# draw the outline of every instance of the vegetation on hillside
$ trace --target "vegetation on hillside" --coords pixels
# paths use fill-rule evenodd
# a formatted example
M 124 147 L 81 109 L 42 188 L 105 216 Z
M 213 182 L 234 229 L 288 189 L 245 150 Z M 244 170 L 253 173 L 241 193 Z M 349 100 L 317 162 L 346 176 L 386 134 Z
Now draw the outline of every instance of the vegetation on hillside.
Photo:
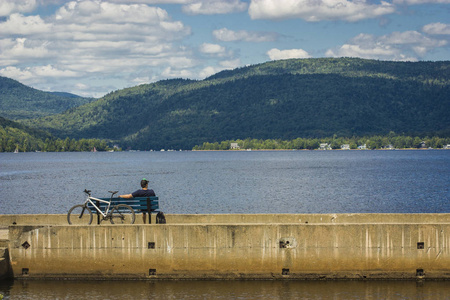
M 349 58 L 300 59 L 277 61 L 221 72 L 202 81 L 182 80 L 167 80 L 113 92 L 94 102 L 71 109 L 62 114 L 49 116 L 24 122 L 29 126 L 47 130 L 59 138 L 95 138 L 112 140 L 126 147 L 143 150 L 167 148 L 180 149 L 190 149 L 205 142 L 214 142 L 251 137 L 257 139 L 273 139 L 292 140 L 298 137 L 309 138 L 322 138 L 335 135 L 345 137 L 387 135 L 391 130 L 405 136 L 434 136 L 449 137 L 450 133 L 450 62 L 387 62 Z
M 82 139 L 78 140 L 66 138 L 64 139 L 59 139 L 52 136 L 48 133 L 43 131 L 30 128 L 16 122 L 0 117 L 0 152 L 12 152 L 16 151 L 23 152 L 46 151 L 51 152 L 76 151 L 92 151 L 94 148 L 99 151 L 105 151 L 111 149 L 105 140 L 92 139 Z
M 203 144 L 194 146 L 192 150 L 231 150 L 238 149 L 243 150 L 247 149 L 260 150 L 314 150 L 322 148 L 325 149 L 341 149 L 344 144 L 350 149 L 357 149 L 362 147 L 364 149 L 394 149 L 429 148 L 438 149 L 443 148 L 450 144 L 450 137 L 442 138 L 437 136 L 429 137 L 416 137 L 400 135 L 391 132 L 386 136 L 340 137 L 333 135 L 333 137 L 319 138 L 298 138 L 290 140 L 274 139 L 253 139 L 249 138 L 243 139 L 229 140 L 218 142 L 204 142 Z M 100 151 L 117 150 L 111 141 L 95 139 L 88 139 L 82 138 L 77 140 L 67 137 L 64 139 L 56 138 L 44 131 L 33 129 L 13 121 L 8 120 L 0 117 L 0 152 L 13 152 L 16 150 L 20 152 L 32 152 L 36 151 L 49 152 L 68 152 L 91 151 L 95 150 Z M 237 145 L 237 148 L 232 148 Z
M 68 93 L 57 93 L 39 91 L 39 90 L 28 87 L 12 79 L 0 76 L 0 116 L 13 120 L 35 118 L 63 112 L 72 107 L 79 106 L 94 100 L 89 98 L 84 98 Z

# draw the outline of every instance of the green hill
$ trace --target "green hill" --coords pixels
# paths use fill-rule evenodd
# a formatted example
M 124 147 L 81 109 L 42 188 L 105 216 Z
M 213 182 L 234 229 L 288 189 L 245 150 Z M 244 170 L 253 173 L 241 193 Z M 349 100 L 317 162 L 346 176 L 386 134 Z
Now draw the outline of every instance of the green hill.
M 20 149 L 20 151 L 30 151 L 30 149 L 38 149 L 43 144 L 44 140 L 52 138 L 50 134 L 46 132 L 28 127 L 13 121 L 0 117 L 0 152 L 13 152 L 18 146 Z
M 221 72 L 202 81 L 181 80 L 168 80 L 126 89 L 111 93 L 96 101 L 79 107 L 73 108 L 62 114 L 27 121 L 26 124 L 47 130 L 58 137 L 111 139 L 136 149 L 182 148 L 189 149 L 206 141 L 211 142 L 251 137 L 258 139 L 293 139 L 299 137 L 350 136 L 386 134 L 392 131 L 401 134 L 419 135 L 428 134 L 450 135 L 450 62 L 390 62 L 345 58 L 324 58 L 320 59 L 298 59 L 277 61 Z
M 65 139 L 57 139 L 47 132 L 31 128 L 19 123 L 0 117 L 0 152 L 12 152 L 16 150 L 20 152 L 46 151 L 50 152 L 73 151 L 90 151 L 94 149 L 101 151 L 111 150 L 108 146 L 107 141 L 95 139 L 81 139 L 77 140 L 66 137 Z
M 84 98 L 68 93 L 60 93 L 44 92 L 24 85 L 12 79 L 0 76 L 0 115 L 8 119 L 16 120 L 20 119 L 35 118 L 63 112 L 69 108 L 78 106 L 89 102 L 94 99 Z

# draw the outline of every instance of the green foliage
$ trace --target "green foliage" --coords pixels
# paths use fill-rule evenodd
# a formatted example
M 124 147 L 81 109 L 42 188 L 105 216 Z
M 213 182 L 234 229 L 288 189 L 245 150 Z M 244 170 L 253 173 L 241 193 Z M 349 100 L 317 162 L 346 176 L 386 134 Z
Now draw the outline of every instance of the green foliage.
M 91 139 L 82 139 L 78 140 L 66 138 L 64 139 L 59 139 L 55 138 L 46 132 L 33 129 L 12 121 L 0 117 L 0 152 L 13 152 L 17 149 L 19 152 L 42 151 L 46 152 L 83 151 L 92 151 L 94 148 L 99 151 L 105 151 L 110 150 L 110 148 L 105 140 Z
M 167 80 L 113 92 L 94 102 L 71 109 L 62 114 L 24 121 L 26 125 L 47 130 L 59 138 L 95 138 L 113 140 L 125 147 L 144 150 L 153 149 L 189 149 L 206 141 L 219 142 L 237 138 L 244 139 L 250 136 L 260 140 L 274 139 L 293 140 L 300 136 L 309 139 L 305 148 L 317 147 L 318 139 L 333 135 L 344 136 L 366 136 L 387 135 L 391 130 L 406 136 L 450 136 L 450 62 L 387 62 L 349 58 L 325 58 L 320 59 L 298 59 L 277 61 L 221 72 L 202 81 L 182 80 Z M 380 142 L 375 142 L 374 147 L 378 147 Z M 335 141 L 331 147 L 338 147 Z M 359 144 L 352 143 L 351 148 Z
M 364 149 L 412 149 L 427 148 L 440 149 L 447 145 L 450 145 L 450 138 L 441 138 L 436 136 L 432 137 L 413 137 L 401 135 L 391 135 L 392 131 L 388 136 L 352 137 L 332 137 L 316 139 L 317 138 L 297 138 L 293 140 L 253 139 L 248 138 L 244 140 L 228 140 L 220 142 L 205 142 L 201 145 L 194 146 L 192 150 L 235 150 L 230 147 L 234 143 L 240 147 L 236 150 L 244 150 L 248 149 L 257 150 L 315 150 L 320 149 L 320 144 L 327 144 L 333 149 L 341 149 L 341 146 L 347 144 L 352 149 L 358 149 L 359 146 L 365 146 Z
M 68 93 L 53 93 L 40 91 L 26 86 L 14 80 L 0 76 L 0 115 L 6 118 L 15 120 L 24 119 L 35 118 L 63 112 L 72 107 L 75 107 L 92 101 L 93 99 L 84 98 Z

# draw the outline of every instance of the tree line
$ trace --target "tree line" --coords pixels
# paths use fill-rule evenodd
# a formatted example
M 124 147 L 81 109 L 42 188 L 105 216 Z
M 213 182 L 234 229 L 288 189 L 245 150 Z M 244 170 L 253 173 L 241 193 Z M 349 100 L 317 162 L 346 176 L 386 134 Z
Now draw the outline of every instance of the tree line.
M 440 149 L 450 144 L 450 138 L 441 138 L 437 136 L 429 137 L 416 137 L 401 135 L 397 135 L 391 132 L 389 135 L 383 136 L 348 137 L 339 137 L 335 136 L 326 138 L 297 138 L 292 140 L 270 139 L 254 139 L 248 138 L 244 140 L 239 139 L 235 140 L 229 140 L 218 142 L 205 142 L 201 145 L 196 145 L 192 150 L 232 150 L 232 146 L 238 146 L 238 149 L 271 150 L 316 150 L 321 148 L 328 149 L 341 149 L 344 144 L 345 148 L 354 149 L 389 149 L 412 149 L 427 148 Z
M 28 127 L 16 122 L 0 117 L 0 152 L 12 152 L 16 151 L 23 152 L 33 152 L 37 151 L 48 152 L 69 152 L 90 151 L 94 150 L 101 151 L 107 151 L 111 149 L 110 145 L 110 141 L 99 139 L 85 139 L 87 138 L 76 139 L 67 137 L 63 139 L 54 137 L 49 133 L 45 131 Z
M 105 140 L 91 139 L 82 139 L 78 140 L 66 138 L 67 139 L 62 139 L 48 138 L 44 140 L 36 140 L 25 137 L 21 138 L 2 137 L 0 140 L 0 152 L 13 152 L 17 150 L 19 152 L 74 152 L 99 151 L 108 151 L 112 149 Z

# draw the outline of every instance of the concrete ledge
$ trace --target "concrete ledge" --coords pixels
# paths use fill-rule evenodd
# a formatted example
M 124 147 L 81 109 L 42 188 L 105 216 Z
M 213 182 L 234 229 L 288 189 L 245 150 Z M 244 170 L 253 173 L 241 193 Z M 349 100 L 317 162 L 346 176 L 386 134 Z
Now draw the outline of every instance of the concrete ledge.
M 267 224 L 271 223 L 284 224 L 369 224 L 389 223 L 394 224 L 405 224 L 418 223 L 422 224 L 433 223 L 441 223 L 448 224 L 450 221 L 450 214 L 387 214 L 362 213 L 358 214 L 166 214 L 167 224 Z M 18 215 L 0 215 L 0 226 L 6 227 L 12 225 L 67 225 L 67 214 L 40 214 Z M 136 214 L 136 224 L 143 224 L 142 214 Z M 155 213 L 152 216 L 152 223 L 155 223 Z M 109 221 L 104 221 L 101 225 L 108 225 Z M 94 215 L 94 224 L 96 220 Z
M 450 214 L 426 214 L 404 215 L 395 214 L 319 215 L 171 215 L 167 216 L 168 224 L 136 225 L 104 225 L 78 226 L 41 224 L 35 225 L 14 225 L 9 227 L 9 248 L 14 278 L 59 278 L 134 279 L 269 279 L 291 280 L 296 279 L 450 279 Z M 371 222 L 357 223 L 356 220 L 371 220 Z M 36 222 L 40 217 L 33 216 L 31 221 Z M 18 218 L 15 223 L 26 221 Z

